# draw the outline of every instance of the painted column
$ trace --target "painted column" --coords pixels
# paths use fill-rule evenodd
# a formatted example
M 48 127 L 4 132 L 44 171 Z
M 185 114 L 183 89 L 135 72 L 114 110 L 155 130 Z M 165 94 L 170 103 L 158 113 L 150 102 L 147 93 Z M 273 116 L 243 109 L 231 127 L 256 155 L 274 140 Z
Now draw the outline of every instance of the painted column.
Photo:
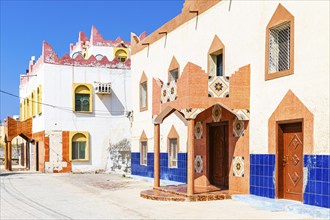
M 188 174 L 187 185 L 187 194 L 189 195 L 193 195 L 194 193 L 194 127 L 195 121 L 194 119 L 190 119 L 189 121 L 188 119 L 188 162 L 187 160 L 188 165 L 187 176 Z
M 12 171 L 12 152 L 11 141 L 9 141 L 7 146 L 8 148 L 7 153 L 8 151 L 8 158 L 7 156 L 8 162 L 8 166 L 7 164 L 8 168 L 6 168 L 10 171 Z
M 6 140 L 5 147 L 4 156 L 4 160 L 5 170 L 8 170 L 8 143 Z
M 154 187 L 159 187 L 160 185 L 160 124 L 154 124 Z

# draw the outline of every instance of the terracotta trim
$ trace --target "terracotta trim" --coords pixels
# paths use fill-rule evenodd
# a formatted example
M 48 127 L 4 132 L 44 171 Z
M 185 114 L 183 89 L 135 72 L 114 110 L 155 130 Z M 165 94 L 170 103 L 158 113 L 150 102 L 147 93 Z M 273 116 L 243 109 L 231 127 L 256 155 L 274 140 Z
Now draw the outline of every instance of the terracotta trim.
M 302 122 L 303 128 L 302 126 L 303 132 L 303 142 L 304 146 L 303 150 L 303 154 L 313 154 L 314 148 L 313 143 L 314 145 L 314 115 L 308 109 L 291 90 L 289 90 L 277 107 L 271 116 L 268 121 L 268 154 L 277 154 L 278 136 L 277 125 L 279 124 L 297 122 Z
M 269 80 L 273 79 L 294 74 L 294 20 L 294 16 L 281 4 L 279 4 L 271 19 L 268 24 L 266 28 L 265 55 L 265 80 Z M 282 71 L 273 73 L 268 73 L 269 57 L 269 41 L 270 29 L 285 23 L 286 23 L 289 22 L 290 24 L 290 68 L 287 70 Z
M 137 53 L 145 48 L 142 44 L 146 42 L 150 43 L 150 46 L 155 42 L 159 40 L 165 36 L 159 34 L 159 33 L 167 31 L 167 35 L 173 31 L 190 20 L 195 18 L 195 17 L 199 16 L 206 11 L 220 2 L 222 0 L 210 0 L 206 1 L 194 0 L 186 0 L 183 7 L 181 14 L 180 14 L 160 27 L 148 36 L 138 42 L 131 42 L 131 55 Z M 190 11 L 196 11 L 199 13 L 190 13 Z
M 140 108 L 140 112 L 147 111 L 148 109 L 148 79 L 145 73 L 146 72 L 142 72 L 141 78 L 139 84 L 139 100 Z M 141 106 L 141 97 L 142 99 L 141 94 L 142 96 L 141 91 L 141 85 L 144 83 L 146 83 L 146 106 L 144 107 Z

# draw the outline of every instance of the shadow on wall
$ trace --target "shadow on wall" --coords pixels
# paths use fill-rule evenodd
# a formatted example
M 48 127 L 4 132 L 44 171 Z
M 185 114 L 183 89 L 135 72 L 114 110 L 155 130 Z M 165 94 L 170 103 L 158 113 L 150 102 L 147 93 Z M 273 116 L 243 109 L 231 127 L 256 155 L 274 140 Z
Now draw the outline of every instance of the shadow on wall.
M 111 106 L 106 106 L 109 112 L 111 112 L 111 115 L 124 115 L 125 108 L 123 104 L 119 99 L 114 92 L 111 95 Z
M 131 144 L 129 140 L 127 139 L 122 139 L 122 140 L 116 143 L 111 143 L 111 140 L 109 140 L 109 146 L 107 149 L 107 155 L 108 155 L 106 167 L 106 171 L 113 172 L 128 174 L 132 173 L 131 172 Z

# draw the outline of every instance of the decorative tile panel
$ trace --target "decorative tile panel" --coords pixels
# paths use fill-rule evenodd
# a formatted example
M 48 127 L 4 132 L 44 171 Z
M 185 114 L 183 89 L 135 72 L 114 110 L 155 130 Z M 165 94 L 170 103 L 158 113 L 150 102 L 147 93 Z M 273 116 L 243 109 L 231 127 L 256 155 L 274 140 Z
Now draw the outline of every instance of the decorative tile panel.
M 222 117 L 222 109 L 220 105 L 218 104 L 217 104 L 213 106 L 212 110 L 212 114 L 213 122 L 220 122 L 220 121 Z
M 161 99 L 160 97 L 161 103 L 164 103 L 176 100 L 177 98 L 177 86 L 175 81 L 172 81 L 166 84 L 163 84 L 161 88 Z
M 200 155 L 196 155 L 195 158 L 194 162 L 195 172 L 198 173 L 203 173 L 203 157 Z
M 201 121 L 197 122 L 196 121 L 195 128 L 195 139 L 202 139 L 203 131 L 203 126 Z
M 210 78 L 209 76 L 208 87 L 209 85 L 208 92 L 211 97 L 221 98 L 224 98 L 229 97 L 229 77 L 219 76 L 211 76 Z
M 184 109 L 180 111 L 184 114 L 184 115 L 186 119 L 195 119 L 199 113 L 200 113 L 205 110 L 201 108 L 191 108 L 189 109 Z
M 242 156 L 236 156 L 234 157 L 233 158 L 232 164 L 233 170 L 233 176 L 240 177 L 244 177 L 244 157 Z
M 236 117 L 233 122 L 233 134 L 235 137 L 239 137 L 243 135 L 244 133 L 244 121 L 242 120 L 240 120 Z
M 250 118 L 250 111 L 247 109 L 233 109 L 233 110 L 236 114 L 240 120 L 249 120 Z

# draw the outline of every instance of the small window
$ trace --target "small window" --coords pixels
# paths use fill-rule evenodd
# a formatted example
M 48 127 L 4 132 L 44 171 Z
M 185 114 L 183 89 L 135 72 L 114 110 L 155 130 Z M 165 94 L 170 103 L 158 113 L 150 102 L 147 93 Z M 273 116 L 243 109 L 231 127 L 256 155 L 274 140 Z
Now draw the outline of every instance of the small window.
M 70 150 L 71 160 L 78 161 L 84 161 L 89 160 L 89 137 L 88 132 L 70 132 L 70 145 L 71 149 Z
M 74 92 L 73 97 L 74 95 L 73 103 L 73 107 L 75 112 L 79 112 L 88 113 L 92 112 L 92 85 L 90 84 L 73 84 L 74 90 Z
M 120 48 L 116 48 L 115 51 L 115 57 L 118 58 L 119 61 L 121 62 L 125 62 L 128 57 L 128 53 L 127 49 Z
M 271 73 L 279 72 L 281 71 L 290 69 L 290 23 L 286 23 L 270 29 L 269 44 L 269 61 L 268 72 Z
M 73 141 L 72 144 L 72 160 L 74 160 L 85 159 L 86 151 L 86 141 Z
M 216 73 L 213 75 L 218 76 L 223 76 L 223 54 L 221 53 L 222 54 L 215 55 L 211 55 L 211 72 L 212 72 Z
M 177 139 L 175 138 L 170 138 L 169 141 L 169 149 L 168 153 L 169 159 L 169 167 L 171 168 L 175 168 L 177 167 L 178 157 L 178 150 Z
M 147 165 L 147 141 L 141 141 L 140 144 L 140 164 L 143 165 Z
M 37 102 L 38 100 L 37 106 L 37 110 L 38 114 L 41 114 L 42 112 L 42 86 L 40 85 L 37 89 Z
M 170 81 L 177 81 L 178 79 L 178 69 L 173 69 L 175 70 L 171 70 L 170 73 Z
M 147 106 L 147 82 L 144 82 L 140 84 L 140 105 L 141 109 L 146 108 Z
M 265 57 L 265 80 L 270 80 L 294 74 L 294 16 L 281 4 L 279 4 L 268 24 L 266 28 Z

